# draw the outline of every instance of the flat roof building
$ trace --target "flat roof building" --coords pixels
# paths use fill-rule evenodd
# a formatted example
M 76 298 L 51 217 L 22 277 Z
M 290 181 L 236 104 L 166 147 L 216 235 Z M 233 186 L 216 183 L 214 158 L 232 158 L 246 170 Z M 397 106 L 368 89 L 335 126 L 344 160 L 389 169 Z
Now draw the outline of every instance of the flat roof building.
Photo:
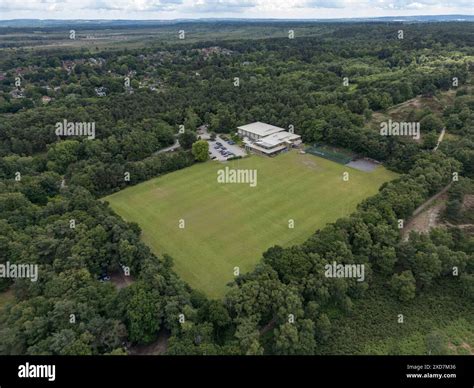
M 237 127 L 239 135 L 243 137 L 247 137 L 254 140 L 283 131 L 285 131 L 285 129 L 268 124 L 260 122 L 253 123 Z
M 286 131 L 282 128 L 260 122 L 254 123 L 238 127 L 238 134 L 243 138 L 246 149 L 257 153 L 272 156 L 290 148 L 301 144 L 301 136 Z

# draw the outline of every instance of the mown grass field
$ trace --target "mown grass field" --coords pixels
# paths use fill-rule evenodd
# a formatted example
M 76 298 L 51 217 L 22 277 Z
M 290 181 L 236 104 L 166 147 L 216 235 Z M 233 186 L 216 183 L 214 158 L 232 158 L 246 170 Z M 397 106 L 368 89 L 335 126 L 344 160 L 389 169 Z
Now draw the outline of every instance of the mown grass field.
M 143 230 L 143 241 L 149 245 L 158 256 L 167 253 L 173 257 L 175 271 L 189 284 L 212 298 L 220 298 L 225 294 L 226 284 L 233 279 L 234 267 L 239 267 L 242 274 L 252 270 L 265 250 L 276 244 L 287 246 L 300 243 L 324 225 L 352 212 L 363 199 L 376 193 L 382 183 L 395 178 L 396 174 L 381 167 L 370 173 L 363 172 L 308 154 L 303 155 L 294 151 L 271 158 L 255 156 L 222 164 L 211 161 L 165 175 L 123 190 L 105 198 L 114 210 L 126 220 L 137 222 Z M 257 187 L 251 187 L 247 184 L 217 183 L 217 171 L 225 167 L 257 170 Z M 349 172 L 349 181 L 345 182 L 342 178 L 345 171 Z M 179 228 L 179 222 L 182 218 L 185 222 L 184 230 Z M 289 228 L 289 219 L 294 220 L 294 229 Z

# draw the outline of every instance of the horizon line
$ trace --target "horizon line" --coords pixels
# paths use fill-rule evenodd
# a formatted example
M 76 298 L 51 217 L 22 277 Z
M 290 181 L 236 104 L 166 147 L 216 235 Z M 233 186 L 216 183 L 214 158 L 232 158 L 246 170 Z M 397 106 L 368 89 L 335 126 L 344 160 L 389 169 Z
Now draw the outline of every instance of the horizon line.
M 116 18 L 54 18 L 25 18 L 3 19 L 0 16 L 0 21 L 6 22 L 9 21 L 23 21 L 27 20 L 46 21 L 121 21 L 154 22 L 167 21 L 165 22 L 176 21 L 217 20 L 268 20 L 277 21 L 279 20 L 284 21 L 288 20 L 301 21 L 335 20 L 349 20 L 370 19 L 391 18 L 389 19 L 400 18 L 434 17 L 474 17 L 474 13 L 470 14 L 462 14 L 456 13 L 454 14 L 428 14 L 406 15 L 394 15 L 372 16 L 349 17 L 345 17 L 309 18 L 291 18 L 268 17 L 269 18 L 261 17 L 188 17 L 164 19 L 138 19 Z

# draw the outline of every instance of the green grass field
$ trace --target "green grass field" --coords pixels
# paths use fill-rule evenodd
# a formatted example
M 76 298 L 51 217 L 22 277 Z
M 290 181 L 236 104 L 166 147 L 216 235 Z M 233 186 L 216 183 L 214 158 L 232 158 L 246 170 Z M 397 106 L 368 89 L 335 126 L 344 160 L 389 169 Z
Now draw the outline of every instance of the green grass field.
M 225 294 L 226 284 L 232 280 L 234 267 L 239 267 L 242 274 L 252 270 L 264 251 L 274 245 L 288 246 L 302 242 L 318 229 L 326 224 L 351 213 L 363 199 L 376 193 L 382 183 L 395 178 L 396 174 L 380 167 L 368 174 L 315 156 L 292 151 L 273 158 L 255 156 L 223 164 L 211 161 L 165 175 L 123 190 L 105 198 L 114 210 L 126 220 L 137 222 L 143 230 L 143 241 L 150 246 L 157 255 L 167 253 L 173 257 L 175 271 L 191 286 L 202 291 L 211 298 L 220 298 Z M 242 184 L 217 182 L 217 171 L 225 167 L 244 169 L 257 169 L 257 187 Z M 349 182 L 342 181 L 344 171 L 349 171 Z M 179 228 L 179 219 L 186 221 L 184 229 Z M 288 227 L 290 218 L 294 221 L 294 229 Z

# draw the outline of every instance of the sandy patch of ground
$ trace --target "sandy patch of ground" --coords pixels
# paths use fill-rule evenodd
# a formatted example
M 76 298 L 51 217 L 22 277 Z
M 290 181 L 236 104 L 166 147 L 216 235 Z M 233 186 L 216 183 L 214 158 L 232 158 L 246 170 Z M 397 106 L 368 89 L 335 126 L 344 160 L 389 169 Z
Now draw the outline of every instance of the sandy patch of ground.
M 402 233 L 402 239 L 407 242 L 410 232 L 413 230 L 419 233 L 427 233 L 432 229 L 436 227 L 454 227 L 462 229 L 469 233 L 474 233 L 474 224 L 453 224 L 447 221 L 441 220 L 441 216 L 446 208 L 446 203 L 448 196 L 446 192 L 448 188 L 445 188 L 438 194 L 432 197 L 417 209 L 415 210 L 414 215 L 405 226 Z M 468 194 L 470 195 L 465 195 L 463 202 L 463 211 L 471 209 L 474 207 L 474 195 Z
M 461 345 L 457 346 L 456 346 L 450 342 L 448 345 L 448 348 L 456 354 L 460 354 L 459 350 L 457 349 L 461 348 L 467 350 L 467 351 L 470 355 L 474 355 L 474 349 L 468 343 L 464 342 Z
M 443 194 L 429 207 L 421 212 L 411 219 L 405 226 L 402 233 L 402 237 L 404 241 L 408 240 L 409 234 L 411 231 L 415 231 L 419 233 L 428 233 L 432 229 L 440 226 L 444 226 L 440 218 L 446 206 L 447 194 Z
M 474 194 L 466 194 L 463 199 L 462 210 L 463 211 L 469 210 L 474 208 Z
M 266 325 L 261 328 L 259 332 L 260 334 L 260 336 L 262 336 L 268 332 L 274 329 L 276 326 L 277 321 L 276 318 L 271 319 Z
M 110 281 L 118 288 L 116 289 L 121 289 L 128 286 L 132 284 L 134 280 L 131 276 L 125 276 L 123 272 L 121 271 L 117 271 L 110 274 Z
M 129 354 L 134 355 L 160 355 L 165 353 L 167 349 L 168 345 L 168 341 L 171 334 L 167 331 L 161 330 L 156 341 L 148 345 L 136 345 L 129 348 Z
M 421 95 L 414 98 L 409 100 L 408 100 L 390 108 L 390 110 L 401 109 L 411 108 L 415 108 L 418 109 L 422 107 Z

